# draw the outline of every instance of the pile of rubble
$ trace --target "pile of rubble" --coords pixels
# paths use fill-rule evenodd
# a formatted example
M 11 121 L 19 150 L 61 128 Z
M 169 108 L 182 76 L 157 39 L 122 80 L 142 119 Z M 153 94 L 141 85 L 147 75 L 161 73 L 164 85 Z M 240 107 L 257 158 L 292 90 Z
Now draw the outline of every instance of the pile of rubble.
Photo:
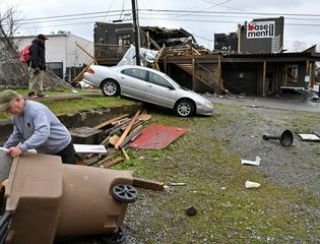
M 100 147 L 96 147 L 96 153 L 87 153 L 88 151 L 84 150 L 76 153 L 79 155 L 78 164 L 108 168 L 116 164 L 125 160 L 130 160 L 126 150 L 130 142 L 134 140 L 142 133 L 143 125 L 145 122 L 151 119 L 151 115 L 145 114 L 140 114 L 140 110 L 136 112 L 135 117 L 129 118 L 128 114 L 118 116 L 97 125 L 93 128 L 87 127 L 81 127 L 76 129 L 71 132 L 74 142 L 75 143 L 95 144 L 98 141 L 102 147 L 107 149 L 103 154 Z M 119 154 L 120 150 L 123 155 Z M 89 147 L 93 148 L 93 144 Z

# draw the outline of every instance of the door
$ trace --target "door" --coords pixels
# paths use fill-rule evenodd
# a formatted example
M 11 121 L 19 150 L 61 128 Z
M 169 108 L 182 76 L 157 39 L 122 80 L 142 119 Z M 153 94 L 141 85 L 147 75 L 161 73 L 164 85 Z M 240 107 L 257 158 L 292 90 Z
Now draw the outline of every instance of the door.
M 154 72 L 150 71 L 148 71 L 148 82 L 146 90 L 146 98 L 148 102 L 162 106 L 170 108 L 173 108 L 174 104 L 176 100 L 175 97 L 175 93 L 176 93 L 175 89 L 165 78 L 158 74 Z
M 119 77 L 121 89 L 121 93 L 122 95 L 131 97 L 140 100 L 145 101 L 145 93 L 147 85 L 147 71 L 142 69 L 136 68 L 128 68 L 121 70 Z

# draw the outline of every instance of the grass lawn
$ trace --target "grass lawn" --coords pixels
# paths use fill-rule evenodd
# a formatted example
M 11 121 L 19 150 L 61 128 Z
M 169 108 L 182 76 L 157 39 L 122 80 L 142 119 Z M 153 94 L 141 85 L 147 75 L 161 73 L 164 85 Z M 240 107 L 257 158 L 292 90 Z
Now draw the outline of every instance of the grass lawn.
M 84 89 L 82 90 L 77 90 L 78 94 L 82 96 L 82 99 L 68 100 L 55 101 L 43 99 L 40 102 L 44 104 L 50 108 L 56 115 L 66 114 L 76 112 L 80 110 L 85 110 L 95 108 L 109 107 L 113 107 L 125 105 L 132 105 L 136 103 L 136 101 L 131 100 L 120 97 L 107 97 L 103 96 L 100 90 L 88 89 Z M 73 94 L 70 88 L 62 91 L 47 91 L 48 96 L 64 95 Z M 28 92 L 27 88 L 15 90 L 21 94 L 21 95 L 26 96 Z M 8 119 L 11 117 L 6 113 L 0 113 L 0 119 Z M 96 94 L 96 96 L 92 96 L 92 94 Z M 89 94 L 91 96 L 85 96 Z

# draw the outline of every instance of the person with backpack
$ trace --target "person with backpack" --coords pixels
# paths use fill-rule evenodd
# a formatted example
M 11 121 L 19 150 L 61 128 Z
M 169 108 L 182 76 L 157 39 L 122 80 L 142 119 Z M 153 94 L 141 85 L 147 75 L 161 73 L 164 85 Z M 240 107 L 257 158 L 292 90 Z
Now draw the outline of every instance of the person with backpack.
M 36 39 L 33 40 L 31 45 L 29 51 L 30 58 L 28 62 L 28 66 L 30 67 L 30 72 L 29 89 L 30 91 L 28 95 L 30 97 L 44 97 L 45 95 L 43 92 L 43 87 L 44 73 L 46 69 L 45 52 L 45 41 L 49 39 L 48 38 L 42 34 L 39 34 Z M 35 87 L 36 91 L 33 90 Z

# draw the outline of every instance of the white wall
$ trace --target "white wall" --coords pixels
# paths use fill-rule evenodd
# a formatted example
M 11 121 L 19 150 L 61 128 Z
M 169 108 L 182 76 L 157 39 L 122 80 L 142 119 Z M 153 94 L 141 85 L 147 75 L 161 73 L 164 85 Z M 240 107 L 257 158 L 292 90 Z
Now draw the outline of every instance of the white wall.
M 93 50 L 94 47 L 93 42 L 77 36 L 71 34 L 68 36 L 66 48 L 67 60 L 66 65 L 67 63 L 67 67 L 74 66 L 82 66 L 83 62 L 87 64 L 92 61 L 92 58 L 90 57 L 76 45 L 76 42 L 84 49 L 93 56 L 94 55 Z
M 94 47 L 93 42 L 80 37 L 74 35 L 70 33 L 64 33 L 66 34 L 45 35 L 49 38 L 46 41 L 46 62 L 63 62 L 64 74 L 66 71 L 66 67 L 75 66 L 82 66 L 83 63 L 88 63 L 92 60 L 86 53 L 81 50 L 76 46 L 75 41 L 77 41 L 80 45 L 82 47 L 88 52 L 93 55 L 93 49 Z M 22 37 L 14 37 L 14 41 L 20 51 L 27 45 L 30 44 L 36 38 L 36 36 L 24 36 Z

